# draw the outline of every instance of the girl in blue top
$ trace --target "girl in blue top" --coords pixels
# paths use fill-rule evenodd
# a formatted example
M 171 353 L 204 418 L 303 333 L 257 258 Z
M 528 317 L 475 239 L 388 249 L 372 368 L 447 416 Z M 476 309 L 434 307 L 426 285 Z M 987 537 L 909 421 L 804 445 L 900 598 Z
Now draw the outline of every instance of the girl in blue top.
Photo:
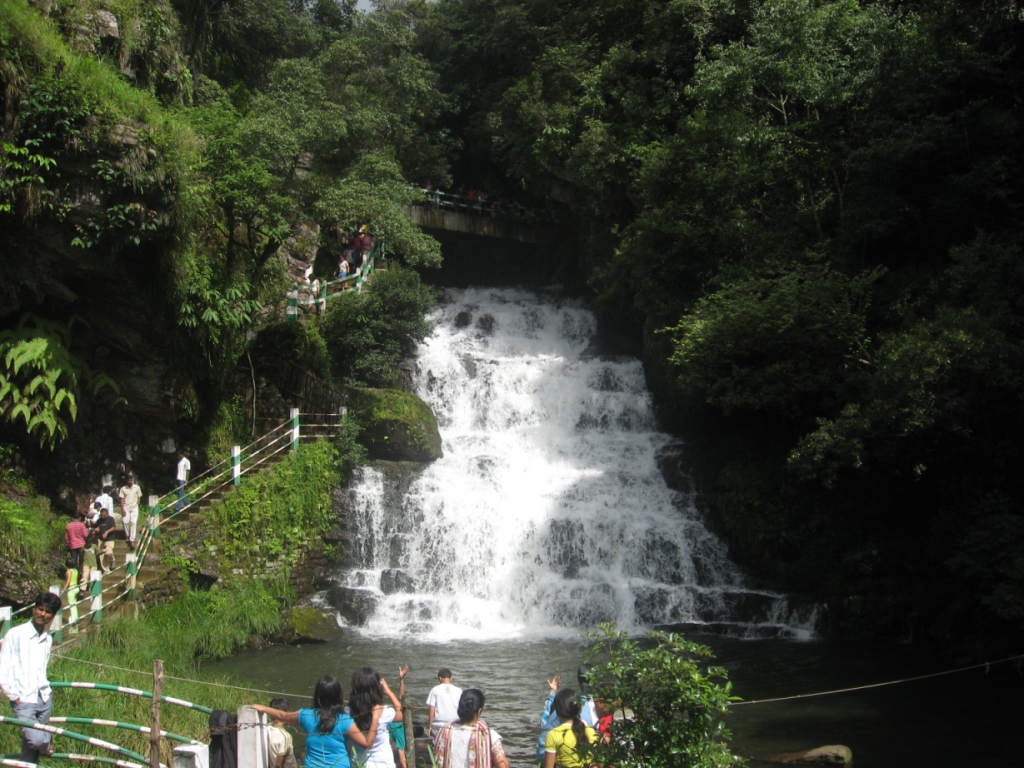
M 306 753 L 304 763 L 305 768 L 351 768 L 345 741 L 346 736 L 354 743 L 364 748 L 372 746 L 376 734 L 379 710 L 374 712 L 368 729 L 362 732 L 350 716 L 344 713 L 343 694 L 340 681 L 331 675 L 325 675 L 317 682 L 313 697 L 313 708 L 300 710 L 296 712 L 288 712 L 261 705 L 252 705 L 254 709 L 287 724 L 298 725 L 306 736 Z

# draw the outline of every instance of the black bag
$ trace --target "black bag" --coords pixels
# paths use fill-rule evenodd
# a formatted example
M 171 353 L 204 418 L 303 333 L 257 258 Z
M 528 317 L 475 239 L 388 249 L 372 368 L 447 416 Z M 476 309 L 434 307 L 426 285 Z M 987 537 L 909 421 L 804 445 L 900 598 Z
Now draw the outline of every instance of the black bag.
M 211 714 L 209 720 L 211 740 L 209 750 L 210 768 L 237 768 L 237 716 L 233 713 L 223 710 L 214 710 Z

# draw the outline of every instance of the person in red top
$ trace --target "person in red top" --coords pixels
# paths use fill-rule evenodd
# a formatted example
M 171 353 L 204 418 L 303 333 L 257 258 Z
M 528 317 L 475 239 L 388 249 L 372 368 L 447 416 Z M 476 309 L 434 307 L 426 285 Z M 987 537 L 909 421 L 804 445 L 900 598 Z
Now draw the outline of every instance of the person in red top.
M 82 514 L 76 511 L 72 521 L 67 524 L 65 531 L 65 540 L 72 560 L 74 561 L 76 569 L 81 573 L 82 561 L 82 554 L 88 535 L 88 530 L 82 519 Z

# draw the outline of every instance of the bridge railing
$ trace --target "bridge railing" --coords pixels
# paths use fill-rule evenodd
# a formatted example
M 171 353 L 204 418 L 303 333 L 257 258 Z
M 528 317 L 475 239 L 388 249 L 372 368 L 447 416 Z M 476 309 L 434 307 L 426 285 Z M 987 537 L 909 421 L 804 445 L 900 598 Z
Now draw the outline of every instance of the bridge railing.
M 544 210 L 523 206 L 517 202 L 492 201 L 484 197 L 478 196 L 461 195 L 434 189 L 420 189 L 424 196 L 423 206 L 439 209 L 445 209 L 472 214 L 529 223 L 557 223 L 559 219 L 554 209 Z
M 359 268 L 353 273 L 343 278 L 318 281 L 319 287 L 315 294 L 311 286 L 301 287 L 295 284 L 286 297 L 286 319 L 296 322 L 300 317 L 299 307 L 312 307 L 317 314 L 326 311 L 328 301 L 350 290 L 361 291 L 364 285 L 376 271 L 383 269 L 386 258 L 386 250 L 384 242 L 378 238 L 374 243 L 369 253 Z

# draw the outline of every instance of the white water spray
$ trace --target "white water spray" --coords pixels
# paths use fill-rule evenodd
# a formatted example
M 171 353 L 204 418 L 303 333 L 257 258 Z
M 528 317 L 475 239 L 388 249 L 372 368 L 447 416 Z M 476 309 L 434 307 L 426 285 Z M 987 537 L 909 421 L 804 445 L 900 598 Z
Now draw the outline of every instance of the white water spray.
M 744 588 L 741 574 L 727 558 L 724 546 L 704 527 L 692 496 L 668 488 L 656 459 L 674 440 L 657 430 L 640 363 L 636 359 L 601 357 L 587 352 L 597 327 L 593 314 L 582 306 L 517 289 L 450 290 L 447 302 L 435 312 L 436 330 L 419 349 L 415 389 L 436 412 L 443 440 L 444 457 L 425 468 L 402 493 L 388 493 L 392 482 L 380 468 L 364 468 L 354 484 L 351 517 L 354 567 L 343 576 L 343 589 L 366 605 L 364 631 L 381 637 L 414 632 L 436 640 L 572 634 L 610 620 L 627 629 L 678 623 L 728 625 L 741 634 L 799 635 L 810 630 L 795 623 L 781 595 Z

